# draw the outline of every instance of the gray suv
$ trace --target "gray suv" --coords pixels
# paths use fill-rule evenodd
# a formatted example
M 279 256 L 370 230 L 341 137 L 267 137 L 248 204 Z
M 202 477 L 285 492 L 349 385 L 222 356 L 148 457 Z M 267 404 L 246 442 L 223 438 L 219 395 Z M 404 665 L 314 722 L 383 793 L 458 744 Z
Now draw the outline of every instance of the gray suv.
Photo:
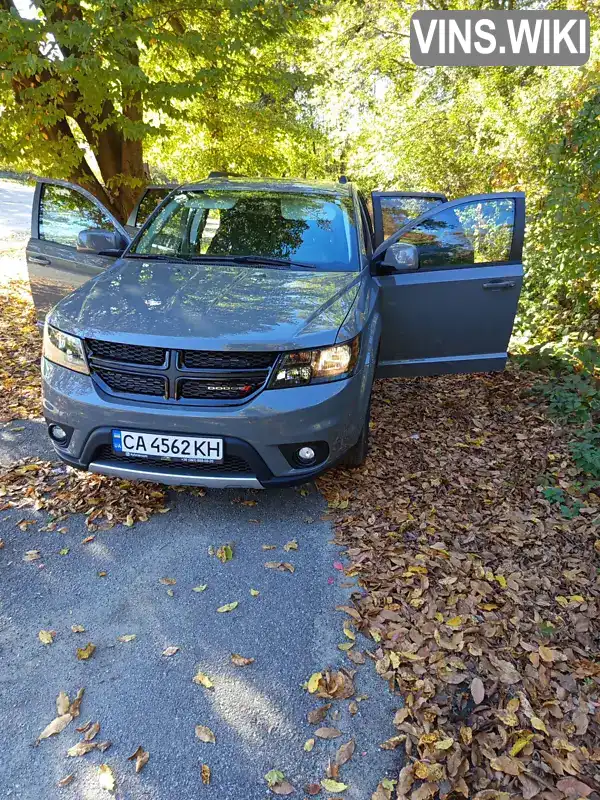
M 266 487 L 303 483 L 334 464 L 361 465 L 368 448 L 370 397 L 374 378 L 499 370 L 504 366 L 523 276 L 524 195 L 516 192 L 473 196 L 448 202 L 442 194 L 375 191 L 367 200 L 349 183 L 235 178 L 221 175 L 180 187 L 149 187 L 125 227 L 81 186 L 45 179 L 37 184 L 27 256 L 31 287 L 40 322 L 44 322 L 43 406 L 50 436 L 60 459 L 77 468 L 126 478 L 212 487 Z

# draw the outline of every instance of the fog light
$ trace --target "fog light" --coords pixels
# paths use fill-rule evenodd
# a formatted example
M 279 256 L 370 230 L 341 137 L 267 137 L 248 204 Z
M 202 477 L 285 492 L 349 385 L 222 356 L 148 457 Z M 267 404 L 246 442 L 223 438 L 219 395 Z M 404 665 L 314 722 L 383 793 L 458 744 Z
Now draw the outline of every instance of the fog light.
M 313 462 L 316 456 L 315 452 L 312 447 L 304 446 L 298 450 L 297 455 L 298 459 L 303 462 L 307 464 Z
M 68 436 L 68 432 L 59 425 L 54 424 L 49 427 L 49 431 L 50 435 L 56 442 L 60 443 L 66 441 Z

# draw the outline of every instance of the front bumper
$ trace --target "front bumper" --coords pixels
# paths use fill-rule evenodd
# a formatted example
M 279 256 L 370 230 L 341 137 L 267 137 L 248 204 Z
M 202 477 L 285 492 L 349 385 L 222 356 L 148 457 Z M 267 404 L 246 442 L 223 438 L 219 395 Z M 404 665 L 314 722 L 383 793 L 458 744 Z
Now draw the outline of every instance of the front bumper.
M 71 371 L 43 359 L 42 365 L 44 414 L 49 422 L 70 426 L 73 430 L 66 447 L 54 445 L 58 456 L 73 466 L 101 473 L 170 484 L 197 485 L 221 488 L 281 486 L 306 482 L 334 464 L 357 440 L 364 422 L 371 388 L 372 370 L 364 368 L 347 380 L 311 386 L 264 391 L 247 403 L 239 406 L 184 407 L 121 399 L 106 394 L 96 387 L 89 376 Z M 217 466 L 198 464 L 172 465 L 167 462 L 152 463 L 115 456 L 110 451 L 111 431 L 114 427 L 167 434 L 182 434 L 223 437 L 225 445 L 226 464 Z M 287 445 L 323 441 L 328 447 L 328 457 L 314 467 L 301 469 L 293 466 L 280 447 Z

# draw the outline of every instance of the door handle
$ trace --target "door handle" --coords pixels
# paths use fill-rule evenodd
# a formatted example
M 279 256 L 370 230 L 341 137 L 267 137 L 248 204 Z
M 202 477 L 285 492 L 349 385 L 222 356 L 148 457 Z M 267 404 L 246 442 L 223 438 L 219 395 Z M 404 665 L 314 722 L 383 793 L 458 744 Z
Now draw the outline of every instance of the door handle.
M 516 285 L 515 281 L 499 281 L 484 283 L 483 285 L 483 289 L 488 290 L 513 289 Z
M 49 265 L 51 263 L 50 260 L 44 257 L 30 256 L 29 261 L 34 264 L 45 266 Z

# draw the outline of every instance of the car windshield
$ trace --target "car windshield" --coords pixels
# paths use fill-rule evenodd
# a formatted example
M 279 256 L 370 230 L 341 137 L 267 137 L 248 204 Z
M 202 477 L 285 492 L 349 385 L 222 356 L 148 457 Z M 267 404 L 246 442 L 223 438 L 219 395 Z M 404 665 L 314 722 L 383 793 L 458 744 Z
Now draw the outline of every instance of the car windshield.
M 248 257 L 243 261 L 251 265 L 262 258 L 280 260 L 279 266 L 310 265 L 320 271 L 353 271 L 359 269 L 358 246 L 352 197 L 324 193 L 234 189 L 186 190 L 175 194 L 142 232 L 131 254 L 192 259 Z

